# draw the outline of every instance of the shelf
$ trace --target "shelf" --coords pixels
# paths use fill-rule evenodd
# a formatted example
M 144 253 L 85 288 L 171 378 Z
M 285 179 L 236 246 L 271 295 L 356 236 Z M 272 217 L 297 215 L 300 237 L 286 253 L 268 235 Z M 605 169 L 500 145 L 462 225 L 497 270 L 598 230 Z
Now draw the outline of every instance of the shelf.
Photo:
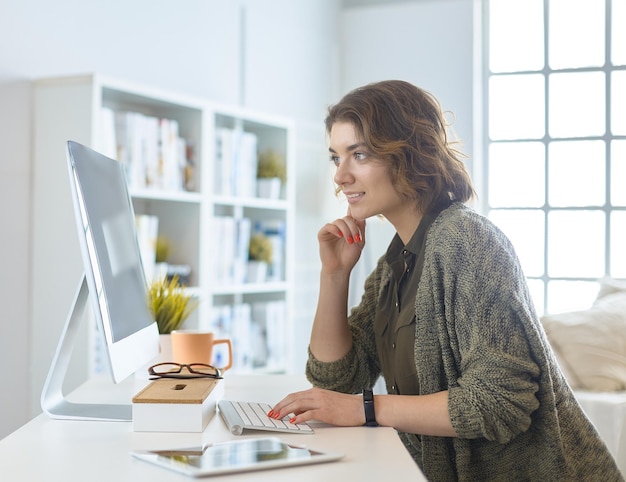
M 259 187 L 256 178 L 259 154 L 272 151 L 284 157 L 287 179 L 294 179 L 294 123 L 288 119 L 215 103 L 96 75 L 36 81 L 34 102 L 36 123 L 34 177 L 42 181 L 35 204 L 34 217 L 38 232 L 33 248 L 35 258 L 50 259 L 50 252 L 66 252 L 76 236 L 71 206 L 67 206 L 65 152 L 59 148 L 66 139 L 73 139 L 126 164 L 134 212 L 146 225 L 141 246 L 150 248 L 157 236 L 170 240 L 172 247 L 167 263 L 190 267 L 189 294 L 201 301 L 188 327 L 214 331 L 218 336 L 231 338 L 239 365 L 232 370 L 255 371 L 291 365 L 293 296 L 293 227 L 295 200 L 293 185 L 281 186 L 276 199 L 254 197 Z M 69 270 L 67 257 L 58 257 L 42 268 L 36 265 L 35 280 L 56 279 L 54 293 L 44 281 L 34 287 L 33 305 L 47 308 L 36 313 L 37 323 L 47 323 L 50 300 L 61 300 L 58 311 L 65 313 L 66 292 L 73 293 L 75 288 L 74 272 Z M 256 228 L 270 238 L 281 256 L 274 258 L 267 280 L 285 280 L 233 285 L 234 280 L 243 280 L 242 272 L 247 269 L 249 238 Z M 92 348 L 85 366 L 96 374 L 99 352 Z M 180 184 L 177 175 L 180 164 L 170 162 L 174 157 L 187 161 Z M 221 232 L 216 229 L 216 222 L 230 224 L 241 230 Z M 73 271 L 80 269 L 80 260 L 71 258 Z M 229 144 L 230 150 L 225 150 L 223 140 L 240 143 Z M 232 138 L 224 134 L 228 129 L 237 131 Z M 164 148 L 163 138 L 169 140 L 170 149 Z M 215 281 L 222 274 L 226 282 Z M 174 135 L 179 144 L 171 144 Z
M 166 201 L 191 203 L 201 203 L 203 197 L 201 193 L 184 191 L 165 191 L 153 189 L 133 189 L 129 192 L 133 199 L 140 199 L 161 201 L 168 202 Z
M 216 295 L 225 295 L 248 294 L 275 293 L 284 292 L 288 290 L 288 286 L 286 282 L 273 282 L 269 283 L 250 283 L 235 285 L 223 285 L 213 288 L 212 292 Z
M 252 208 L 274 210 L 286 210 L 288 207 L 288 201 L 281 199 L 271 199 L 247 197 L 221 196 L 213 196 L 213 203 L 217 205 L 237 207 Z

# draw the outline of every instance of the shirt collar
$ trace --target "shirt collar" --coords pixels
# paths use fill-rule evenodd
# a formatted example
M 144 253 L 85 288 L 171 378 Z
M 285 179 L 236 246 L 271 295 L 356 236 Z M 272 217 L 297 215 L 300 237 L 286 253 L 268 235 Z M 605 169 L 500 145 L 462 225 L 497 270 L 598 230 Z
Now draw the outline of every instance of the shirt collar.
M 441 212 L 452 204 L 451 202 L 436 205 L 434 209 L 424 215 L 411 238 L 405 246 L 397 233 L 394 236 L 389 246 L 385 255 L 385 259 L 390 266 L 403 255 L 403 251 L 406 250 L 415 255 L 417 255 L 424 244 L 428 229 Z

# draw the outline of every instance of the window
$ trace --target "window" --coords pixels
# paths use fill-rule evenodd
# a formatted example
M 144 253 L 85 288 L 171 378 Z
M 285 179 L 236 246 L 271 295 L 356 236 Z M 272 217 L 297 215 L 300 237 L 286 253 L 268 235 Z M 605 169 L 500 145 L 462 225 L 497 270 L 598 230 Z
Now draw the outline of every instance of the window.
M 626 27 L 626 0 L 484 0 L 484 19 L 485 139 L 484 198 L 487 214 L 512 240 L 525 272 L 539 314 L 585 309 L 594 301 L 602 277 L 626 278 Z

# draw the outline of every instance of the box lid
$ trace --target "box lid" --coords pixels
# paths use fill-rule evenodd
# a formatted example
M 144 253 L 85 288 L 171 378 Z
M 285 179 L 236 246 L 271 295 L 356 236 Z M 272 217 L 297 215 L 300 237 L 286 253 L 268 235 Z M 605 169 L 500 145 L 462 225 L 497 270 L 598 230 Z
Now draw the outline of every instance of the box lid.
M 209 378 L 185 379 L 167 379 L 163 378 L 152 382 L 133 397 L 132 403 L 162 403 L 185 404 L 202 404 L 221 380 Z

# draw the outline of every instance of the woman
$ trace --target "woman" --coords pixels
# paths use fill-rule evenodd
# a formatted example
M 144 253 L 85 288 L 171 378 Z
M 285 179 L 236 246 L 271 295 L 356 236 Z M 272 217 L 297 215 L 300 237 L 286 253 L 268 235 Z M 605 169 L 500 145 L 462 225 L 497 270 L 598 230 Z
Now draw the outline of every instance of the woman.
M 336 166 L 335 182 L 348 201 L 348 215 L 323 226 L 318 235 L 321 260 L 320 293 L 310 341 L 307 376 L 315 388 L 288 395 L 269 412 L 276 419 L 293 413 L 292 423 L 318 420 L 341 426 L 380 425 L 394 427 L 428 480 L 543 480 L 623 480 L 613 459 L 580 408 L 558 368 L 532 304 L 521 268 L 510 241 L 491 223 L 465 205 L 475 194 L 460 155 L 447 139 L 445 118 L 437 101 L 430 94 L 404 81 L 384 81 L 353 90 L 329 110 L 326 122 L 331 160 Z M 397 233 L 366 282 L 361 304 L 347 313 L 349 277 L 366 242 L 366 218 L 382 215 L 393 225 Z M 388 394 L 371 397 L 371 388 L 382 373 Z

